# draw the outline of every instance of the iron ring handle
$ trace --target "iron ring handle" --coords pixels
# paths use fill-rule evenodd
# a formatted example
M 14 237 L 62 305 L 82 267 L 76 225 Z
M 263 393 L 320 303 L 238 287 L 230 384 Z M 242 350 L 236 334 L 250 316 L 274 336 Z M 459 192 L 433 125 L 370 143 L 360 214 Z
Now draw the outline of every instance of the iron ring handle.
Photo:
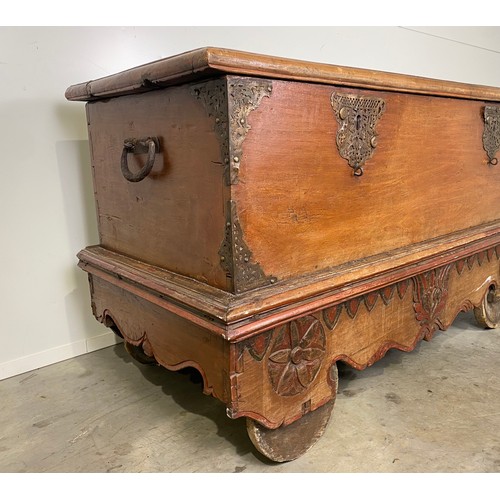
M 125 179 L 130 182 L 137 182 L 141 181 L 149 175 L 153 167 L 156 155 L 156 154 L 160 152 L 159 141 L 157 137 L 149 137 L 141 139 L 125 139 L 121 159 L 121 172 Z M 138 154 L 148 153 L 146 163 L 142 169 L 135 173 L 131 172 L 128 166 L 127 157 L 129 153 Z

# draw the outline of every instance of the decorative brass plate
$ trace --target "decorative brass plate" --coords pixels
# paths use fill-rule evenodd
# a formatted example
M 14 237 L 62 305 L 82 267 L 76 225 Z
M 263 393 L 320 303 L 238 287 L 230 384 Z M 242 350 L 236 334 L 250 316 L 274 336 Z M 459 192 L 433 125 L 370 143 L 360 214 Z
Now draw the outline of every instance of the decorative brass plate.
M 253 110 L 257 109 L 264 97 L 270 98 L 272 91 L 272 81 L 268 80 L 245 77 L 232 77 L 228 79 L 228 102 L 230 129 L 230 138 L 229 142 L 230 150 L 230 184 L 237 184 L 241 161 L 243 155 L 242 146 L 247 134 L 251 127 L 248 122 L 248 117 Z
M 227 185 L 237 184 L 241 161 L 243 155 L 242 146 L 246 136 L 251 127 L 248 121 L 248 117 L 253 110 L 257 109 L 263 98 L 271 96 L 272 88 L 272 81 L 247 77 L 228 77 L 216 80 L 211 80 L 193 86 L 191 92 L 198 99 L 202 101 L 209 115 L 215 119 L 214 129 L 219 139 L 221 155 L 224 166 L 224 177 Z
M 363 165 L 372 155 L 377 145 L 377 136 L 374 128 L 385 109 L 385 101 L 380 98 L 374 98 L 345 94 L 333 93 L 331 97 L 331 104 L 340 127 L 337 133 L 336 142 L 340 154 L 354 170 L 354 175 L 359 176 L 363 175 Z
M 498 162 L 496 154 L 500 148 L 500 107 L 489 106 L 485 106 L 484 111 L 484 118 L 485 124 L 483 134 L 483 146 L 488 156 L 488 163 L 495 166 Z
M 273 276 L 269 276 L 265 275 L 259 263 L 254 261 L 251 251 L 245 241 L 241 225 L 238 216 L 236 202 L 232 200 L 228 202 L 226 216 L 226 225 L 225 236 L 219 250 L 219 254 L 221 266 L 226 272 L 227 278 L 234 278 L 234 292 L 240 293 L 270 284 L 274 284 L 278 279 Z

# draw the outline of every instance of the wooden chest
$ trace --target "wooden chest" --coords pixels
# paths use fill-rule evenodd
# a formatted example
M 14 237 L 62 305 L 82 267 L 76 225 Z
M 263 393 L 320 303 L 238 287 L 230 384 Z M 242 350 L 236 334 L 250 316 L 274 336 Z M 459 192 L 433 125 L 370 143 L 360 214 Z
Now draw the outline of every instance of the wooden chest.
M 202 374 L 205 392 L 223 401 L 231 418 L 246 417 L 249 436 L 260 451 L 275 461 L 292 460 L 307 450 L 321 435 L 333 407 L 337 382 L 336 362 L 340 360 L 362 370 L 381 358 L 390 347 L 410 351 L 422 338 L 430 339 L 437 329 L 446 329 L 460 311 L 474 308 L 479 323 L 487 328 L 497 327 L 500 315 L 500 168 L 497 164 L 500 141 L 500 89 L 284 59 L 207 47 L 68 88 L 67 99 L 86 101 L 100 244 L 80 251 L 80 267 L 89 273 L 93 313 L 123 338 L 130 353 L 141 362 L 155 362 L 173 371 L 190 365 Z

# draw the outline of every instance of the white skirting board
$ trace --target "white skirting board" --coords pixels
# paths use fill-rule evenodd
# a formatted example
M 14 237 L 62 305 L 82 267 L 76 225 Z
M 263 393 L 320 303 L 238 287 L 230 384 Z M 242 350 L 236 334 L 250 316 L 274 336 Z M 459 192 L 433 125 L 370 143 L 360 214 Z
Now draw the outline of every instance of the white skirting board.
M 84 354 L 88 353 L 117 344 L 123 341 L 112 332 L 107 332 L 96 336 L 36 353 L 0 364 L 0 380 L 1 380 L 62 361 Z

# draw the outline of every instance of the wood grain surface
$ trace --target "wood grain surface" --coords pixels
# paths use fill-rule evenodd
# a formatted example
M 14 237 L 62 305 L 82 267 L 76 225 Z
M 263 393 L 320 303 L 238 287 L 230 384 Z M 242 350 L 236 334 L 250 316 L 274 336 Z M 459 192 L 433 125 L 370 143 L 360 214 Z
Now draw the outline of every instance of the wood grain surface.
M 244 141 L 238 185 L 233 186 L 233 197 L 238 207 L 240 224 L 247 243 L 265 273 L 281 280 L 304 275 L 344 263 L 368 258 L 500 219 L 500 169 L 490 166 L 482 146 L 483 121 L 481 116 L 482 102 L 348 89 L 340 90 L 330 86 L 274 81 L 271 99 L 264 99 L 248 118 L 251 128 Z M 386 109 L 377 126 L 378 144 L 372 158 L 366 162 L 364 176 L 355 177 L 346 160 L 340 157 L 336 145 L 337 124 L 330 103 L 331 93 L 336 92 L 381 98 L 386 101 Z
M 223 181 L 223 169 L 219 143 L 214 131 L 214 123 L 201 104 L 193 97 L 189 85 L 137 96 L 128 96 L 88 104 L 89 130 L 100 242 L 103 247 L 225 289 L 229 286 L 225 272 L 220 265 L 218 251 L 224 237 L 226 188 Z M 129 182 L 122 176 L 120 164 L 125 138 L 141 138 L 155 135 L 160 141 L 161 152 L 157 155 L 151 174 L 140 182 Z M 147 155 L 128 154 L 127 159 L 130 170 L 134 172 L 140 170 Z
M 201 374 L 203 381 L 203 393 L 211 395 L 228 404 L 230 398 L 229 377 L 228 373 L 229 363 L 229 347 L 221 337 L 217 337 L 207 330 L 140 297 L 91 274 L 92 307 L 96 319 L 117 331 L 130 344 L 142 347 L 147 355 L 156 359 L 157 363 L 170 370 L 178 370 L 188 367 L 194 368 Z

